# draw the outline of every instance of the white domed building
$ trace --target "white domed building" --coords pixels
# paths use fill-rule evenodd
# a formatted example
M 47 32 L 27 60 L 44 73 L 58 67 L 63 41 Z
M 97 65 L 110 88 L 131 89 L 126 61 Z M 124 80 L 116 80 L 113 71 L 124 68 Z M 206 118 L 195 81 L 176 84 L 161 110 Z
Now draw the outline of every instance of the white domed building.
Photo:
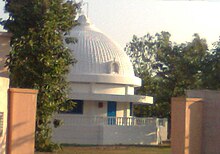
M 120 109 L 119 112 L 123 108 L 126 103 L 129 108 L 129 102 L 146 103 L 153 103 L 153 98 L 146 96 L 140 96 L 134 95 L 134 87 L 138 87 L 141 86 L 141 79 L 134 75 L 133 67 L 128 56 L 120 47 L 104 34 L 92 25 L 90 23 L 84 15 L 81 15 L 78 20 L 79 25 L 73 28 L 70 32 L 70 36 L 77 38 L 77 43 L 73 44 L 66 44 L 73 52 L 74 57 L 76 58 L 77 62 L 74 66 L 70 68 L 70 72 L 68 76 L 71 86 L 71 92 L 69 96 L 71 99 L 84 100 L 84 106 L 86 110 L 84 114 L 89 115 L 108 116 L 105 111 L 104 114 L 95 108 L 98 106 L 98 103 L 103 102 L 103 110 L 107 110 L 109 101 L 114 101 Z M 115 116 L 125 116 L 125 114 L 121 115 L 120 113 L 117 113 L 117 107 Z M 93 109 L 91 105 L 95 105 L 94 108 Z
M 77 43 L 73 44 L 66 44 L 66 46 L 72 50 L 77 62 L 70 70 L 68 77 L 71 87 L 69 95 L 70 99 L 75 101 L 76 105 L 74 109 L 65 113 L 58 114 L 55 118 L 62 119 L 64 123 L 61 127 L 54 129 L 53 141 L 61 143 L 78 144 L 93 144 L 97 145 L 114 144 L 158 144 L 158 119 L 154 118 L 137 118 L 132 116 L 132 111 L 134 103 L 143 104 L 153 104 L 153 98 L 149 96 L 134 95 L 134 87 L 141 87 L 141 79 L 135 76 L 132 65 L 128 56 L 123 50 L 123 49 L 103 33 L 91 24 L 85 15 L 81 15 L 78 19 L 79 25 L 75 26 L 70 32 L 70 36 L 77 38 Z

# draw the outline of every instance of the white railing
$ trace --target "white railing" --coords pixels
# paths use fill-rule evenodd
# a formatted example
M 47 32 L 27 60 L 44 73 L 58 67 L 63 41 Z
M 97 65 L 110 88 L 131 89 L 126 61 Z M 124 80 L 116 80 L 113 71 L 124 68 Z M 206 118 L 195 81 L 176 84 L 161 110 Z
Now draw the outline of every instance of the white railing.
M 140 125 L 138 126 L 143 126 L 147 125 L 151 123 L 155 123 L 155 118 L 145 118 L 129 117 L 107 117 L 108 119 L 108 125 L 113 125 L 128 126 L 135 126 Z
M 110 117 L 94 116 L 90 116 L 72 115 L 64 114 L 60 114 L 55 117 L 56 118 L 63 120 L 64 123 L 70 125 L 109 125 L 126 126 L 144 126 L 152 124 L 156 124 L 156 126 L 158 122 L 158 118 L 146 118 L 128 117 Z M 160 121 L 162 120 L 164 119 L 160 119 Z

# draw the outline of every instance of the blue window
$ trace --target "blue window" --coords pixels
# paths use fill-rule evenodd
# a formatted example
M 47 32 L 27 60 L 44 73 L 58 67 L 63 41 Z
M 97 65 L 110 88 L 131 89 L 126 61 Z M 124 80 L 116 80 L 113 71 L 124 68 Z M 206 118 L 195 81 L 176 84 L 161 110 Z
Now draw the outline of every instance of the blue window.
M 64 113 L 75 114 L 83 114 L 83 100 L 70 100 L 72 101 L 76 104 L 74 105 L 73 109 L 70 110 Z
M 116 118 L 114 117 L 116 117 L 117 103 L 117 102 L 112 101 L 108 101 L 107 109 L 108 123 L 110 125 L 115 125 L 116 123 Z

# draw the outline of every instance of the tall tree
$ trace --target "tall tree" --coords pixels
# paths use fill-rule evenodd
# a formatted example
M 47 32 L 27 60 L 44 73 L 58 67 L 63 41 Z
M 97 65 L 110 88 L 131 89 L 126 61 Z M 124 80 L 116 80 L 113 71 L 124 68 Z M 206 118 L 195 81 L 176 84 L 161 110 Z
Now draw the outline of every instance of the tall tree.
M 4 28 L 13 34 L 11 41 L 11 50 L 6 63 L 10 72 L 10 87 L 31 88 L 38 89 L 39 91 L 37 105 L 36 128 L 36 150 L 41 151 L 52 151 L 57 145 L 51 142 L 51 129 L 50 127 L 52 115 L 61 109 L 66 109 L 64 103 L 67 99 L 67 86 L 66 75 L 68 72 L 68 66 L 74 63 L 74 59 L 69 49 L 67 49 L 64 45 L 63 39 L 66 33 L 76 24 L 75 20 L 76 12 L 78 5 L 70 1 L 58 0 L 5 0 L 5 9 L 9 14 L 9 18 L 3 22 Z
M 204 88 L 209 89 L 216 90 L 220 90 L 220 40 L 216 42 L 215 41 L 213 48 L 206 58 L 203 64 L 203 67 L 202 72 L 204 75 L 202 77 L 202 83 Z
M 172 43 L 170 40 L 171 35 L 167 32 L 156 33 L 154 37 L 149 34 L 143 37 L 138 38 L 134 35 L 132 42 L 128 43 L 125 49 L 130 56 L 133 63 L 136 75 L 143 79 L 143 86 L 135 92 L 142 94 L 149 95 L 153 96 L 155 100 L 154 105 L 148 106 L 143 109 L 143 107 L 136 107 L 137 115 L 140 116 L 143 114 L 146 116 L 169 117 L 170 113 L 170 98 L 174 96 L 183 96 L 186 89 L 193 89 L 202 87 L 201 79 L 203 74 L 202 71 L 203 64 L 207 56 L 208 52 L 207 45 L 205 39 L 201 39 L 198 34 L 195 34 L 192 41 L 180 44 Z

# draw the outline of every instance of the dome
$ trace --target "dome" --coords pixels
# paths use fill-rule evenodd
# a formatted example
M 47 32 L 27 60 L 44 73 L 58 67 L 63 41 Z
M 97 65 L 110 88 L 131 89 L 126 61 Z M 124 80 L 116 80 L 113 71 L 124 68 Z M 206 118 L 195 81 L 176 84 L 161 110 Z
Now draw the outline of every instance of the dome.
M 77 62 L 72 68 L 71 66 L 70 72 L 68 77 L 70 81 L 79 82 L 85 82 L 89 80 L 89 82 L 102 82 L 111 83 L 115 82 L 119 84 L 131 84 L 131 80 L 135 81 L 134 85 L 140 85 L 140 79 L 134 76 L 134 72 L 133 67 L 128 56 L 119 45 L 118 45 L 111 39 L 91 24 L 85 15 L 81 15 L 78 19 L 79 25 L 75 26 L 70 32 L 70 36 L 77 38 L 77 43 L 73 43 L 65 45 L 72 50 L 73 54 L 77 61 Z

